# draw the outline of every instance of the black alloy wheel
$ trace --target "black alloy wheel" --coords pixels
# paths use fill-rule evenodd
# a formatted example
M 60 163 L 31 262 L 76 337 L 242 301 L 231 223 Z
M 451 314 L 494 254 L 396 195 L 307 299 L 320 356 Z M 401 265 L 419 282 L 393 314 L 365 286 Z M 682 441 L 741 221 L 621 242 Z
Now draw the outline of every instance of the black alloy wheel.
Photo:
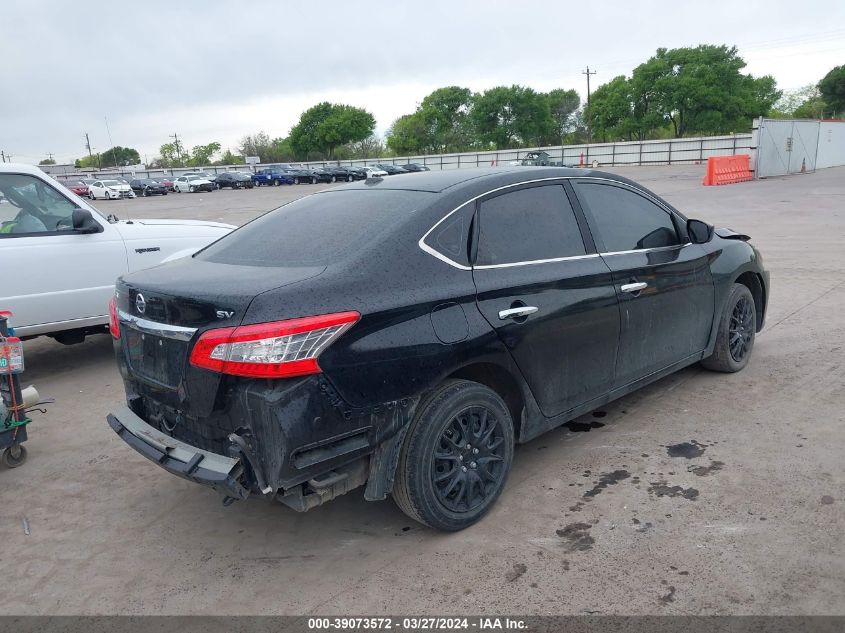
M 439 501 L 452 512 L 469 512 L 481 506 L 496 490 L 496 484 L 502 477 L 505 458 L 504 453 L 504 433 L 495 413 L 483 406 L 471 406 L 455 414 L 440 437 L 439 443 L 432 460 L 432 475 L 435 492 Z
M 398 462 L 392 495 L 399 508 L 413 519 L 431 527 L 448 531 L 461 530 L 478 521 L 491 507 L 503 489 L 512 463 L 514 447 L 514 430 L 510 412 L 500 397 L 485 385 L 464 380 L 450 380 L 433 391 L 420 403 L 404 439 Z
M 738 362 L 742 362 L 751 349 L 750 344 L 754 334 L 754 315 L 753 302 L 743 295 L 734 306 L 730 319 L 729 333 L 730 335 L 729 344 L 731 357 Z
M 705 368 L 717 371 L 730 373 L 740 371 L 748 364 L 754 345 L 757 326 L 756 306 L 753 295 L 747 286 L 735 283 L 728 295 L 719 325 L 712 355 L 700 362 Z

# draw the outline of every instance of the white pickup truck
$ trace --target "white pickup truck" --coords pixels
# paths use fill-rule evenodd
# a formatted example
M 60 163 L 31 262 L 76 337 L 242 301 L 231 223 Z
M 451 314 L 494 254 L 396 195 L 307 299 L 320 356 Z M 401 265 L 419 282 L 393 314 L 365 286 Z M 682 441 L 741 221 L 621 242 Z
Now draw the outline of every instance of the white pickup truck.
M 109 300 L 114 291 L 114 282 L 120 275 L 189 255 L 231 231 L 235 226 L 221 223 L 185 220 L 134 220 L 119 221 L 112 217 L 104 217 L 98 210 L 35 167 L 21 164 L 0 164 L 0 309 L 14 312 L 10 324 L 21 337 L 48 335 L 65 344 L 81 342 L 87 334 L 107 331 Z

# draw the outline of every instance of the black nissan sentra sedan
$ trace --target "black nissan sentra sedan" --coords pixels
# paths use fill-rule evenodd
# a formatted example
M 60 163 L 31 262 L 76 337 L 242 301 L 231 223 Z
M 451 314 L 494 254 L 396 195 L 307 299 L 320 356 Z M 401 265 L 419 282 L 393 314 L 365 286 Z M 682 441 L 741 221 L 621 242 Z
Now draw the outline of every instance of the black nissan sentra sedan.
M 111 307 L 111 330 L 128 400 L 107 417 L 111 426 L 125 442 L 167 471 L 222 492 L 225 503 L 265 494 L 301 512 L 361 486 L 368 501 L 392 497 L 406 514 L 436 529 L 457 530 L 471 525 L 488 511 L 504 487 L 517 444 L 693 363 L 731 373 L 746 366 L 766 311 L 770 280 L 747 236 L 689 219 L 657 196 L 625 178 L 598 171 L 548 167 L 513 167 L 429 172 L 366 180 L 307 196 L 262 216 L 191 256 L 120 278 Z

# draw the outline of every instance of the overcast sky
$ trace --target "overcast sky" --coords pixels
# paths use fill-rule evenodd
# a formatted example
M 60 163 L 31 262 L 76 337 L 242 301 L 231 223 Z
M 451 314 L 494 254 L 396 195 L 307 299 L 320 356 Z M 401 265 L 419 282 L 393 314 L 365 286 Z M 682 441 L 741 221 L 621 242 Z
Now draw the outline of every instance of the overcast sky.
M 243 135 L 263 130 L 272 137 L 285 136 L 304 109 L 325 99 L 366 108 L 376 116 L 378 133 L 383 133 L 396 117 L 412 111 L 423 97 L 438 86 L 463 85 L 477 91 L 497 85 L 524 84 L 543 91 L 558 87 L 574 88 L 586 96 L 585 67 L 593 68 L 592 89 L 646 60 L 659 47 L 693 46 L 700 43 L 736 44 L 747 63 L 746 73 L 773 75 L 783 90 L 816 82 L 832 67 L 845 63 L 845 4 L 842 0 L 752 3 L 738 1 L 666 2 L 606 0 L 602 2 L 459 0 L 391 0 L 247 1 L 140 0 L 102 5 L 65 1 L 3 0 L 0 15 L 0 148 L 20 162 L 36 162 L 51 152 L 60 163 L 85 155 L 84 135 L 87 131 L 96 152 L 114 145 L 133 146 L 150 161 L 175 131 L 187 147 L 216 140 L 234 150 Z

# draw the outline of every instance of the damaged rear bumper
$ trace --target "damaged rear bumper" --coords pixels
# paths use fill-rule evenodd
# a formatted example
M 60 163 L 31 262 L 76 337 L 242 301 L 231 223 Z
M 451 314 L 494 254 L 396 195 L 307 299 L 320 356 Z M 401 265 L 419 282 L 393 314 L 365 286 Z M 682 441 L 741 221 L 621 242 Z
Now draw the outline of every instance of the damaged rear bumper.
M 107 416 L 108 423 L 121 439 L 146 458 L 173 474 L 190 481 L 211 487 L 227 497 L 238 500 L 245 500 L 250 492 L 241 482 L 244 471 L 244 466 L 240 458 L 234 458 L 206 451 L 164 434 L 148 424 L 127 406 L 117 408 Z

